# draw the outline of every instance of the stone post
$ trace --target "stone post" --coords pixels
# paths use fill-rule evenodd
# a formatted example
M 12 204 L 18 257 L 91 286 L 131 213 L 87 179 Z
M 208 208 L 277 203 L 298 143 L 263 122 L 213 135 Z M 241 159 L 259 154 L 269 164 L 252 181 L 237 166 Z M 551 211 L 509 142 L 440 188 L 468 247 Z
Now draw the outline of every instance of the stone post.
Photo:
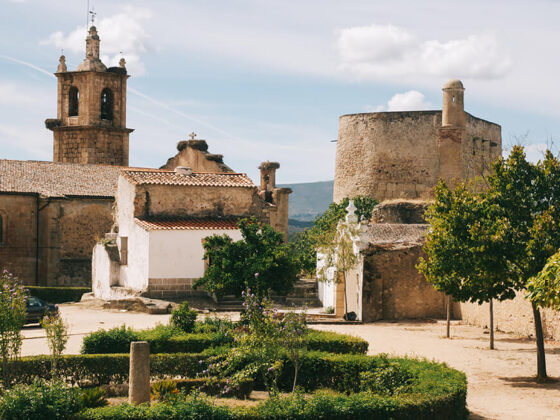
M 129 391 L 129 404 L 141 404 L 150 401 L 150 364 L 149 357 L 150 353 L 149 348 L 149 343 L 145 341 L 141 341 L 137 342 L 131 342 L 130 351 Z

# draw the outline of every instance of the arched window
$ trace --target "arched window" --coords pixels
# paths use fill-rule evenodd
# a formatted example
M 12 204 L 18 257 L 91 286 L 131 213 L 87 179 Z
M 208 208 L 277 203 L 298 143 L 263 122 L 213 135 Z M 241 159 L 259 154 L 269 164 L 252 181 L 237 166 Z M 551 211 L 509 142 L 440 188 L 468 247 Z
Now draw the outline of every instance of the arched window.
M 79 90 L 75 86 L 71 86 L 69 90 L 69 106 L 68 115 L 71 116 L 78 116 L 79 110 Z
M 101 94 L 101 107 L 100 111 L 102 120 L 113 120 L 113 92 L 108 88 L 104 88 Z

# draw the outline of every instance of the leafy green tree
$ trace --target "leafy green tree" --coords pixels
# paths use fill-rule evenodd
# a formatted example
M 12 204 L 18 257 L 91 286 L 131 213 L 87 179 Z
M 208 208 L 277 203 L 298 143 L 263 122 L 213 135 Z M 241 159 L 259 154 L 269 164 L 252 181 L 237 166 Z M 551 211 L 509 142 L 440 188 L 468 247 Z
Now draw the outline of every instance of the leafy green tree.
M 46 315 L 41 321 L 41 325 L 45 330 L 46 333 L 48 346 L 51 351 L 51 358 L 52 362 L 51 365 L 53 377 L 56 377 L 57 368 L 57 364 L 65 348 L 69 338 L 68 331 L 68 326 L 57 312 L 56 314 Z
M 501 253 L 503 246 L 501 234 L 503 220 L 497 216 L 494 208 L 484 193 L 474 193 L 463 183 L 459 183 L 452 192 L 443 181 L 436 186 L 434 203 L 428 208 L 425 217 L 430 226 L 424 251 L 427 258 L 420 258 L 418 268 L 435 288 L 451 296 L 457 301 L 469 301 L 479 303 L 495 300 L 512 299 L 515 295 L 512 282 L 504 280 L 504 274 L 507 270 L 507 264 Z M 491 311 L 491 321 L 490 348 L 494 349 Z M 448 337 L 449 335 L 449 316 L 448 318 Z
M 528 296 L 530 300 L 540 307 L 545 308 L 551 308 L 556 310 L 560 310 L 560 250 L 550 258 L 541 272 L 536 276 L 530 279 L 528 283 Z
M 233 294 L 240 297 L 243 291 L 249 288 L 260 297 L 268 295 L 270 290 L 280 294 L 287 294 L 292 290 L 300 271 L 300 266 L 289 250 L 283 239 L 283 235 L 268 225 L 262 225 L 255 218 L 240 220 L 239 226 L 243 239 L 235 242 L 227 235 L 215 235 L 207 238 L 204 242 L 205 257 L 209 263 L 204 276 L 195 282 L 195 287 L 201 287 L 220 298 L 227 294 Z
M 26 314 L 26 308 L 27 292 L 24 286 L 10 273 L 4 269 L 0 275 L 0 352 L 2 359 L 2 364 L 3 382 L 5 386 L 10 386 L 11 380 L 9 362 L 17 358 L 20 354 L 22 343 L 22 339 L 21 330 L 25 322 Z
M 303 271 L 311 275 L 315 275 L 316 269 L 317 253 L 317 249 L 321 244 L 333 242 L 339 220 L 340 221 L 344 219 L 349 201 L 348 197 L 343 199 L 340 203 L 331 203 L 326 211 L 315 218 L 312 228 L 306 230 L 295 235 L 293 239 L 290 243 L 290 251 L 299 262 Z M 357 196 L 352 199 L 357 209 L 356 212 L 358 219 L 371 219 L 373 209 L 377 203 L 375 199 L 365 196 Z
M 420 268 L 433 283 L 459 300 L 467 298 L 474 301 L 484 301 L 484 297 L 502 299 L 514 298 L 516 292 L 526 291 L 531 285 L 531 280 L 543 270 L 548 259 L 560 248 L 560 162 L 548 150 L 543 160 L 535 164 L 528 162 L 522 147 L 515 146 L 508 157 L 498 159 L 493 165 L 494 172 L 488 177 L 488 189 L 475 195 L 475 204 L 470 203 L 463 209 L 476 215 L 472 220 L 468 215 L 456 215 L 452 212 L 462 212 L 448 202 L 454 198 L 451 193 L 441 192 L 431 213 L 432 234 L 428 239 L 426 262 L 420 262 Z M 537 348 L 537 378 L 546 379 L 546 366 L 541 318 L 537 301 L 532 302 Z M 437 216 L 441 215 L 445 223 L 455 223 L 451 229 L 438 229 Z M 468 235 L 466 229 L 459 224 L 468 225 Z M 443 250 L 447 245 L 452 251 Z M 451 221 L 445 222 L 447 216 Z M 445 204 L 440 207 L 439 201 Z

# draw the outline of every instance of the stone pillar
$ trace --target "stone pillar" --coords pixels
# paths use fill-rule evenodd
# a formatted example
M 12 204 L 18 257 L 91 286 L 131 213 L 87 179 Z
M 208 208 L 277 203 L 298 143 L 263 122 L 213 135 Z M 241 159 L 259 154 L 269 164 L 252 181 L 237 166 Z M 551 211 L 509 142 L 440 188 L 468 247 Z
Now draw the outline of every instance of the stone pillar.
M 150 384 L 150 362 L 149 357 L 150 353 L 149 348 L 149 343 L 145 341 L 131 342 L 130 353 L 129 389 L 129 404 L 141 404 L 150 401 L 150 393 L 151 389 Z

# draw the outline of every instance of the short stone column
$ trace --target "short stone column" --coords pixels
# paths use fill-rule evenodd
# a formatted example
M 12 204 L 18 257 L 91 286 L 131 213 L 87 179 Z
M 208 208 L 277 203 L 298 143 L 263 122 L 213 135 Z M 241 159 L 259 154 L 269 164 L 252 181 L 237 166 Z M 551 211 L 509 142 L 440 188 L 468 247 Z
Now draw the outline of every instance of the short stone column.
M 141 341 L 137 342 L 131 342 L 130 351 L 129 389 L 129 404 L 139 404 L 149 402 L 151 389 L 150 384 L 150 362 L 149 357 L 150 353 L 149 348 L 149 343 L 145 341 Z

